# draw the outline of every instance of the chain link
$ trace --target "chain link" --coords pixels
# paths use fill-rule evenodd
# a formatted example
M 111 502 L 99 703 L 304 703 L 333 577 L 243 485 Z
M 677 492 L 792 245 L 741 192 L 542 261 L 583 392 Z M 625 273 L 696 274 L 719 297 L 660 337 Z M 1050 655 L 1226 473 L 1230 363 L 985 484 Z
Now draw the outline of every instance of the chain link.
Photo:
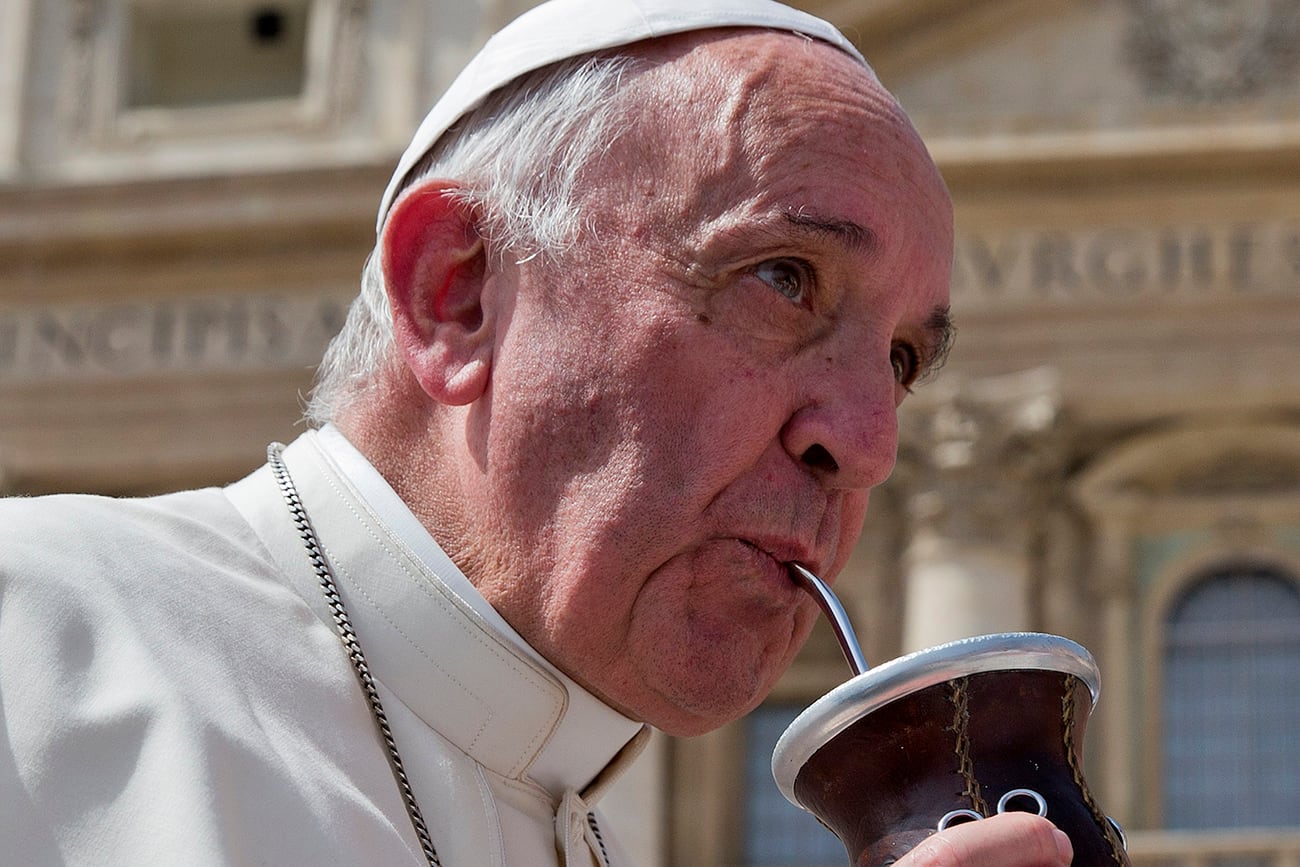
M 382 706 L 375 681 L 368 668 L 361 647 L 333 578 L 333 574 L 282 457 L 283 446 L 277 442 L 268 446 L 268 462 L 302 540 L 332 614 L 338 633 L 357 676 L 387 752 L 388 761 L 395 780 L 402 794 L 407 812 L 428 863 L 432 867 L 441 867 L 440 863 L 399 754 L 395 739 Z

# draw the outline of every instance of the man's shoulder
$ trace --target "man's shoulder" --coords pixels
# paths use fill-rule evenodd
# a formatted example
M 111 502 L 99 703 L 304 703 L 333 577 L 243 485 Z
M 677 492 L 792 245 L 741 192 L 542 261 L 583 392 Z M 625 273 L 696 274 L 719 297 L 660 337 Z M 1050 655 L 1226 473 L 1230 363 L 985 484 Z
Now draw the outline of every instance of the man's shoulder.
M 0 499 L 0 606 L 23 594 L 53 602 L 63 597 L 69 603 L 147 595 L 155 599 L 175 598 L 178 603 L 214 591 L 212 578 L 220 574 L 264 573 L 270 563 L 258 536 L 220 488 L 206 488 L 144 498 L 115 498 L 95 495 L 67 494 Z
M 235 860 L 252 860 L 255 853 L 304 850 L 315 864 L 328 859 L 323 838 L 338 846 L 351 845 L 337 829 L 384 821 L 354 781 L 383 758 L 376 745 L 354 760 L 351 747 L 369 731 L 370 714 L 356 698 L 356 680 L 331 625 L 294 592 L 227 489 L 208 489 L 140 499 L 64 495 L 0 501 L 0 708 L 6 724 L 0 728 L 0 804 L 18 820 L 0 819 L 0 851 L 22 847 L 24 863 L 93 863 L 93 850 L 113 863 L 184 863 L 205 846 L 215 846 Z M 312 844 L 292 839 L 306 833 Z
M 242 666 L 263 665 L 280 654 L 275 633 L 290 624 L 311 625 L 316 620 L 290 586 L 258 535 L 222 488 L 211 488 L 137 499 L 62 494 L 0 502 L 0 689 L 13 690 L 33 667 L 44 685 L 27 684 L 44 703 L 52 692 L 82 699 L 76 680 L 77 647 L 91 648 L 89 657 L 101 671 L 130 670 L 135 678 L 150 676 L 160 694 L 213 690 Z
M 187 546 L 196 540 L 238 533 L 238 517 L 220 488 L 207 488 L 142 498 L 120 498 L 82 494 L 59 494 L 31 497 L 0 498 L 0 571 L 20 565 L 35 568 L 70 557 L 104 565 L 119 558 L 145 558 L 152 552 Z

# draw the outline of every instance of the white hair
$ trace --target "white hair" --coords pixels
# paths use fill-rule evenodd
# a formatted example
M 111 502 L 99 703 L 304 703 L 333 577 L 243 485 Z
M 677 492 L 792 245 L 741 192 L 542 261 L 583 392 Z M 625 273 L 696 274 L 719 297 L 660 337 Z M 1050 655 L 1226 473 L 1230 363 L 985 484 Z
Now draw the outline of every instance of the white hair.
M 619 105 L 614 96 L 631 57 L 596 56 L 562 62 L 511 82 L 453 127 L 408 175 L 402 189 L 429 177 L 452 179 L 461 187 L 454 194 L 478 215 L 477 229 L 497 255 L 511 254 L 522 260 L 540 256 L 553 261 L 576 241 L 583 219 L 579 177 L 585 167 L 607 150 L 619 131 L 613 128 Z M 391 314 L 377 244 L 364 265 L 359 296 L 352 303 L 344 325 L 325 351 L 306 410 L 307 421 L 320 426 L 367 394 L 387 365 L 396 365 Z

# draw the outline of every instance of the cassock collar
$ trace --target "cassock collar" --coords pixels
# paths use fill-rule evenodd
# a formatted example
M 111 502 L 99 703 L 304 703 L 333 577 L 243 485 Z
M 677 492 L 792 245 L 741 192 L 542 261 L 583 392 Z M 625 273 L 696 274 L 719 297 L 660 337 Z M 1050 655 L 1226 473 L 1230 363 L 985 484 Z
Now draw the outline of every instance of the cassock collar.
M 305 433 L 285 451 L 285 459 L 324 548 L 372 670 L 381 683 L 429 725 L 476 760 L 501 776 L 534 781 L 557 797 L 567 790 L 582 791 L 643 726 L 605 705 L 545 660 L 492 609 L 372 465 L 336 429 Z

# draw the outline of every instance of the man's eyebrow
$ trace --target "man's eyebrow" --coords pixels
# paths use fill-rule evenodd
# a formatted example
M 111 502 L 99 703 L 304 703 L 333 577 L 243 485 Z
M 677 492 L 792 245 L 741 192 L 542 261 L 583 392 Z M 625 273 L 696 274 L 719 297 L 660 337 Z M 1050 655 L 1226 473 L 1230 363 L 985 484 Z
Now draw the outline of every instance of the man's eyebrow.
M 814 215 L 802 208 L 796 211 L 787 211 L 783 213 L 788 223 L 801 228 L 810 229 L 819 234 L 834 238 L 854 252 L 867 255 L 876 249 L 876 236 L 871 230 L 853 221 Z
M 934 375 L 945 363 L 955 339 L 956 329 L 949 308 L 945 306 L 935 307 L 925 322 L 924 329 L 927 335 L 927 347 L 926 356 L 923 360 L 923 369 L 919 378 L 927 378 Z

